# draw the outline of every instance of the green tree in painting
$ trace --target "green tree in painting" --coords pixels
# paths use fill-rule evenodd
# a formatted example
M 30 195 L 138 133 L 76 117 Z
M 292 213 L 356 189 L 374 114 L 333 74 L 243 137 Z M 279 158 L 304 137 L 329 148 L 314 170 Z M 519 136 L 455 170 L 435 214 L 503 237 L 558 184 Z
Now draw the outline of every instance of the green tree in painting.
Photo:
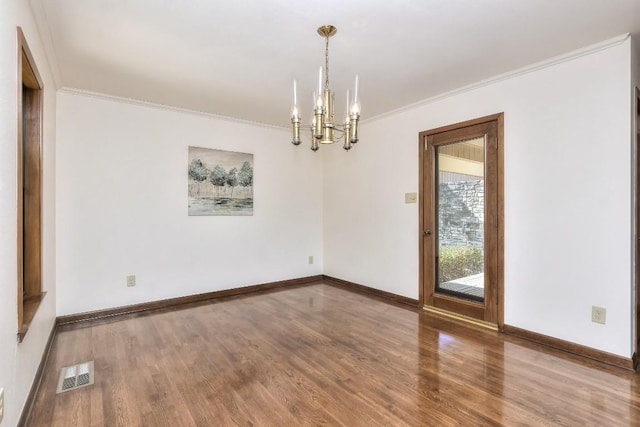
M 195 195 L 200 193 L 200 184 L 207 180 L 211 172 L 206 166 L 200 159 L 195 159 L 190 162 L 188 173 L 189 178 L 195 181 L 194 184 L 192 194 Z
M 238 184 L 243 187 L 250 187 L 251 195 L 252 198 L 253 173 L 253 169 L 248 161 L 245 161 L 242 166 L 238 174 Z
M 234 189 L 238 184 L 238 174 L 237 167 L 236 169 L 235 167 L 228 171 L 226 178 L 226 185 L 231 188 L 231 193 L 230 197 L 233 198 L 233 193 Z
M 220 165 L 216 165 L 211 172 L 210 176 L 210 180 L 213 185 L 217 188 L 218 195 L 219 197 L 220 188 L 225 186 L 227 178 L 227 174 L 224 168 Z

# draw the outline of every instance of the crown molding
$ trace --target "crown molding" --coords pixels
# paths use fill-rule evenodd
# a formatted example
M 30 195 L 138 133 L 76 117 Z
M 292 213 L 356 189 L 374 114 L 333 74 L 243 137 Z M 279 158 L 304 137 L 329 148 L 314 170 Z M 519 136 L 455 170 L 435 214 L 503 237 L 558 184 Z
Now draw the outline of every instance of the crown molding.
M 289 127 L 275 125 L 220 115 L 212 113 L 163 104 L 131 98 L 118 96 L 97 92 L 62 86 L 58 92 L 105 100 L 133 105 L 186 114 L 215 119 L 229 122 L 282 131 L 287 131 Z
M 623 43 L 631 37 L 630 33 L 626 33 L 589 46 L 556 56 L 547 59 L 524 67 L 501 74 L 440 94 L 433 96 L 363 120 L 361 123 L 364 124 L 401 113 L 421 106 L 430 104 L 474 90 L 537 71 L 601 51 L 617 46 Z
M 47 65 L 53 80 L 56 89 L 59 89 L 62 85 L 61 74 L 57 59 L 56 51 L 51 32 L 46 12 L 41 0 L 30 0 L 28 4 L 36 24 L 36 28 L 40 42 L 42 46 L 48 64 Z

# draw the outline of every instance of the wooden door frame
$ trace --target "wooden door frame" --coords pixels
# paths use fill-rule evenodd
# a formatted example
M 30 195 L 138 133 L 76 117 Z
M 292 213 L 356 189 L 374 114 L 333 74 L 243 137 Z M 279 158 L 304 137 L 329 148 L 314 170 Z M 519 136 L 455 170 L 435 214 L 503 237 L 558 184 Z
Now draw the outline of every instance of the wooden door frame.
M 426 261 L 425 257 L 428 252 L 425 248 L 428 242 L 424 234 L 426 225 L 425 216 L 425 204 L 433 204 L 433 200 L 425 200 L 427 192 L 424 183 L 426 174 L 431 172 L 431 168 L 425 167 L 426 157 L 425 143 L 427 136 L 495 121 L 497 125 L 497 168 L 496 172 L 497 184 L 497 213 L 497 269 L 496 273 L 497 311 L 497 318 L 495 323 L 499 330 L 503 330 L 504 324 L 504 113 L 500 113 L 420 132 L 418 140 L 419 148 L 419 193 L 420 197 L 419 212 L 419 301 L 422 306 L 426 304 L 429 294 L 425 287 L 425 276 Z
M 634 96 L 634 118 L 633 122 L 635 139 L 634 146 L 635 157 L 634 162 L 634 183 L 635 187 L 634 196 L 635 200 L 634 207 L 634 221 L 635 229 L 633 234 L 634 268 L 634 275 L 633 286 L 635 299 L 634 308 L 635 313 L 634 320 L 635 337 L 634 342 L 634 357 L 633 364 L 634 370 L 637 366 L 639 361 L 640 351 L 640 88 L 635 87 Z
M 17 281 L 17 326 L 18 342 L 22 341 L 43 297 L 42 286 L 42 159 L 43 119 L 43 81 L 39 73 L 21 27 L 17 27 L 17 119 L 18 123 L 17 140 Z

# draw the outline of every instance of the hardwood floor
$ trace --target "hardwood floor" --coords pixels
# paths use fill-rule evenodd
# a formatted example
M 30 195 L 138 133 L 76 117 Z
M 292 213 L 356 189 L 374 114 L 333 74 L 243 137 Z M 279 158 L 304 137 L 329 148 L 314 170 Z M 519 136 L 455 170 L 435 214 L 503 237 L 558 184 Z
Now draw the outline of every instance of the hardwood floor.
M 634 373 L 541 347 L 527 341 L 437 318 L 427 313 L 392 305 L 367 296 L 321 283 L 312 285 L 188 305 L 172 309 L 62 326 L 54 343 L 31 417 L 31 426 L 303 426 L 310 425 L 347 426 L 546 425 L 597 426 L 640 425 L 640 382 Z M 56 395 L 56 381 L 60 367 L 94 359 L 95 363 L 95 385 Z

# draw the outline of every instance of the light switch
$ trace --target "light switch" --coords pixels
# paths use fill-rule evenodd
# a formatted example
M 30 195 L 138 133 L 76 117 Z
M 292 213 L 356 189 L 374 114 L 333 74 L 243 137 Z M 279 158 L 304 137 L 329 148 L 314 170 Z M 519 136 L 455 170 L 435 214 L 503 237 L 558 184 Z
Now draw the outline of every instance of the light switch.
M 417 201 L 417 193 L 413 192 L 415 193 L 405 193 L 405 203 L 407 204 L 412 203 L 416 203 Z

